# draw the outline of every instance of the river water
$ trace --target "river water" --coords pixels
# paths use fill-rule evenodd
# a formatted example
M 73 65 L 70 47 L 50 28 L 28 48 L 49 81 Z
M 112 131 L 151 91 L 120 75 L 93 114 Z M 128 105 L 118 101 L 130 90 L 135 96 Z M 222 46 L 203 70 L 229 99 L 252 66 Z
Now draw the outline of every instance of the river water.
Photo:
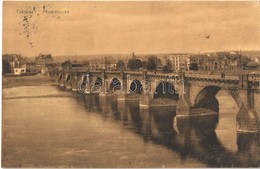
M 19 87 L 3 89 L 3 114 L 2 163 L 3 167 L 256 167 L 260 167 L 259 150 L 259 135 L 253 134 L 236 134 L 236 115 L 238 109 L 235 103 L 230 102 L 231 97 L 226 93 L 221 91 L 217 96 L 220 104 L 219 117 L 213 116 L 195 117 L 188 119 L 176 119 L 174 108 L 160 108 L 140 109 L 137 101 L 117 101 L 116 96 L 83 95 L 62 90 L 55 86 L 32 86 L 30 87 Z

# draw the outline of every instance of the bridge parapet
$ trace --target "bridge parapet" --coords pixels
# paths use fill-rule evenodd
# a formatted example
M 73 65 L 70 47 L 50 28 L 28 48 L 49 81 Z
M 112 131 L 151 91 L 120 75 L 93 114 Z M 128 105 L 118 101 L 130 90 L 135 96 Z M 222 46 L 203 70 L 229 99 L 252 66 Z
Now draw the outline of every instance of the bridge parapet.
M 214 79 L 221 80 L 219 79 L 224 80 L 239 80 L 239 76 L 235 75 L 227 75 L 223 76 L 222 74 L 222 77 L 220 73 L 220 75 L 212 74 L 201 74 L 189 73 L 185 73 L 185 77 L 187 78 L 202 79 Z
M 260 87 L 259 83 L 260 83 L 259 81 L 249 81 L 248 84 L 249 88 L 253 90 L 259 90 L 260 89 L 259 85 Z

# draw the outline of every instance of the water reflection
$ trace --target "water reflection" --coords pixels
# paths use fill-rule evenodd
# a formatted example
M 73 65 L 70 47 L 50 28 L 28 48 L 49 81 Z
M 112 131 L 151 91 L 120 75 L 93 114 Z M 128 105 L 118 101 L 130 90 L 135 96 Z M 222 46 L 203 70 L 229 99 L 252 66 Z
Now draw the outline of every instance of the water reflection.
M 238 149 L 235 151 L 229 151 L 224 144 L 231 144 L 228 142 L 223 141 L 220 141 L 221 133 L 216 134 L 216 131 L 219 126 L 219 116 L 207 116 L 187 118 L 176 118 L 176 113 L 174 108 L 161 108 L 139 109 L 139 101 L 117 101 L 116 96 L 100 96 L 93 94 L 83 96 L 86 111 L 91 112 L 96 112 L 102 114 L 102 117 L 108 120 L 121 123 L 124 128 L 131 130 L 140 135 L 143 139 L 145 144 L 149 143 L 162 145 L 175 152 L 178 152 L 183 160 L 191 158 L 194 158 L 208 164 L 209 166 L 216 167 L 259 167 L 259 136 L 256 134 L 241 134 L 237 135 L 237 145 Z M 225 136 L 230 135 L 231 136 L 235 135 L 234 130 L 226 130 L 221 132 Z

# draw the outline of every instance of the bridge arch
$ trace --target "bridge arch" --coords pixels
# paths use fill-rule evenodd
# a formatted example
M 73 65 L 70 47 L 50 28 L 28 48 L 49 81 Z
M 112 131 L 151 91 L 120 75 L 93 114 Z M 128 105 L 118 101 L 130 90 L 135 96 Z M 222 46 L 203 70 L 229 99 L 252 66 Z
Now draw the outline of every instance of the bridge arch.
M 103 84 L 102 80 L 103 81 L 101 77 L 96 77 L 95 80 L 94 79 L 92 83 L 93 85 L 102 86 L 102 82 Z
M 86 90 L 88 85 L 90 84 L 90 79 L 88 79 L 88 75 L 85 74 L 81 76 L 80 80 L 77 85 L 78 85 L 78 90 L 84 93 L 85 93 Z
M 169 82 L 165 81 L 161 81 L 156 87 L 155 90 L 152 94 L 154 99 L 159 98 L 163 98 L 176 100 L 177 101 L 179 99 L 179 95 L 173 84 Z
M 94 80 L 90 83 L 92 84 L 91 88 L 91 92 L 94 93 L 100 93 L 102 89 L 102 87 L 103 81 L 101 77 L 96 77 L 95 80 Z
M 142 94 L 143 92 L 143 86 L 141 82 L 139 80 L 135 79 L 136 80 L 132 80 L 130 83 L 129 90 L 130 94 Z
M 69 74 L 66 75 L 65 83 L 68 83 L 71 79 L 71 75 Z
M 122 90 L 122 81 L 117 78 L 114 78 L 110 80 L 109 85 L 109 93 L 111 93 L 115 94 L 120 91 Z
M 63 76 L 62 72 L 60 75 L 59 73 L 58 82 L 61 82 L 63 77 Z
M 217 95 L 221 89 L 221 87 L 217 86 L 207 86 L 203 88 L 196 94 L 195 99 L 193 105 L 194 108 L 204 108 L 215 111 L 215 112 L 219 112 L 219 102 L 216 96 L 218 96 Z M 238 101 L 236 97 L 231 91 L 227 90 L 227 92 L 231 97 L 237 106 L 238 108 L 239 106 L 239 105 Z

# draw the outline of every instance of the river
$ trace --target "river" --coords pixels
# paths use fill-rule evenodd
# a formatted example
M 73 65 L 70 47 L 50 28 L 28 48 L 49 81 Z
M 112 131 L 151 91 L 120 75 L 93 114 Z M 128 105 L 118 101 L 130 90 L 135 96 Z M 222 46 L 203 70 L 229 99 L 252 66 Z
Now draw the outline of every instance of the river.
M 259 152 L 259 135 L 253 134 L 237 134 L 236 129 L 236 114 L 238 110 L 235 104 L 230 102 L 230 96 L 221 91 L 217 96 L 220 104 L 219 117 L 211 116 L 195 117 L 188 119 L 176 119 L 174 110 L 170 108 L 160 108 L 140 109 L 137 101 L 117 101 L 115 96 L 84 95 L 63 90 L 55 86 L 32 86 L 28 87 L 16 87 L 3 89 L 2 144 L 2 167 L 143 167 L 239 167 L 260 167 Z

